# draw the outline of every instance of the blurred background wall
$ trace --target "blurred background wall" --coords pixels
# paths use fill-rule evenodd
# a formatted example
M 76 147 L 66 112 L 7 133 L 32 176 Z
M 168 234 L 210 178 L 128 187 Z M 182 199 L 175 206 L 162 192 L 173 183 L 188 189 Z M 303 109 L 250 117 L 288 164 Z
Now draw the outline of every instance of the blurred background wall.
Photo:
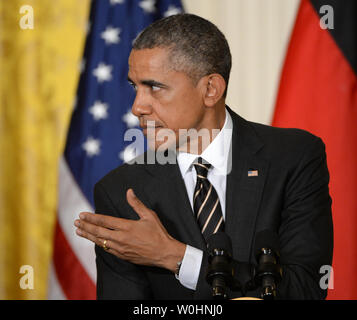
M 183 3 L 187 11 L 201 16 L 215 23 L 226 36 L 231 48 L 233 62 L 227 102 L 234 110 L 244 117 L 249 120 L 268 124 L 271 120 L 282 65 L 291 30 L 294 22 L 299 1 L 295 0 L 216 0 L 184 0 Z
M 89 0 L 0 0 L 0 299 L 46 299 L 47 293 L 48 267 L 52 252 L 53 229 L 57 205 L 58 160 L 63 149 L 79 76 L 79 67 L 85 38 L 89 4 Z M 230 44 L 233 57 L 233 67 L 227 103 L 245 118 L 257 122 L 270 123 L 281 69 L 289 37 L 296 13 L 298 0 L 183 0 L 187 12 L 195 13 L 212 21 L 224 32 Z M 21 277 L 20 268 L 23 264 L 34 267 L 34 290 L 21 290 L 19 283 Z M 26 3 L 34 8 L 34 29 L 21 29 L 19 22 L 23 15 L 18 11 Z

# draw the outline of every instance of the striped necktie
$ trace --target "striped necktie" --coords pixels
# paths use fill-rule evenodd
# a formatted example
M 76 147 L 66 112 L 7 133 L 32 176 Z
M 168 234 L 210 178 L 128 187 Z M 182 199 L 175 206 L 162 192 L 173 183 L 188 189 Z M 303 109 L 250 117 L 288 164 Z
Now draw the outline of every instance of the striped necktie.
M 194 208 L 194 212 L 200 229 L 206 241 L 207 241 L 208 237 L 214 233 L 224 230 L 224 224 L 222 212 L 220 203 L 219 198 L 215 189 L 212 185 L 207 178 L 208 170 L 210 169 L 211 165 L 207 163 L 203 163 L 203 159 L 198 157 L 198 163 L 193 163 L 197 174 L 197 180 L 195 189 L 194 194 L 193 204 Z

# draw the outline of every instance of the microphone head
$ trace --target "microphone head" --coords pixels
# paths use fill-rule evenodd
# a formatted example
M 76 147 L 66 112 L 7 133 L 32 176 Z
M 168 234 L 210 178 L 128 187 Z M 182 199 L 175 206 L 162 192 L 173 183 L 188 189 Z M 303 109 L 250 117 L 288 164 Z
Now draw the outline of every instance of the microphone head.
M 257 258 L 257 260 L 262 251 L 260 250 L 263 248 L 270 249 L 279 256 L 279 238 L 276 232 L 275 232 L 271 230 L 267 229 L 257 233 L 255 240 L 255 249 L 254 251 Z
M 232 247 L 232 243 L 230 238 L 226 233 L 222 232 L 218 232 L 213 234 L 207 239 L 207 245 L 208 251 L 210 254 L 214 251 L 213 250 L 217 249 L 225 251 L 228 255 L 232 256 L 232 251 L 233 253 Z

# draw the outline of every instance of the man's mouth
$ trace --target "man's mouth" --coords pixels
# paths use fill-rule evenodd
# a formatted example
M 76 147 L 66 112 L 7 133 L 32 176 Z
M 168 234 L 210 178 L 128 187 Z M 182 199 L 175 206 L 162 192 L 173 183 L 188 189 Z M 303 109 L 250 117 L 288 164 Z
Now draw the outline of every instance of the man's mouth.
M 140 127 L 142 128 L 144 134 L 146 134 L 148 130 L 156 130 L 164 127 L 160 125 L 144 125 Z

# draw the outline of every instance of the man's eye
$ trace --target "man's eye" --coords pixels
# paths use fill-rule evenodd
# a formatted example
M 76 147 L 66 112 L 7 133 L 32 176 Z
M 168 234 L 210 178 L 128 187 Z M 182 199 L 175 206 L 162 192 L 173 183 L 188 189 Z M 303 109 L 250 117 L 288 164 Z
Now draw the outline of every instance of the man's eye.
M 151 86 L 152 91 L 159 91 L 161 88 L 158 86 Z

